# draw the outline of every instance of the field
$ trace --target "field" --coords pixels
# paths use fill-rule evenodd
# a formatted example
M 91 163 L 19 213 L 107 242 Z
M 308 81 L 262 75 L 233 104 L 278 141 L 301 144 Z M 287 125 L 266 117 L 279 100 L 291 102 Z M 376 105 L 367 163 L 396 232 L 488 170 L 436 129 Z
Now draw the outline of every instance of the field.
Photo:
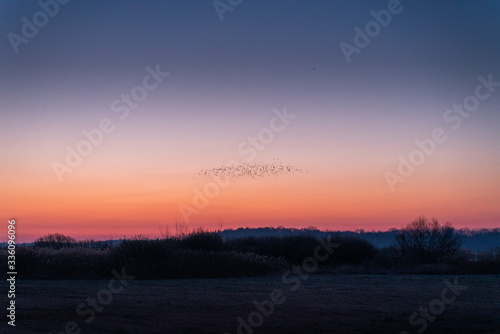
M 16 327 L 7 326 L 5 316 L 0 325 L 0 333 L 64 333 L 66 324 L 73 320 L 77 325 L 73 333 L 114 333 L 237 333 L 238 317 L 247 320 L 252 311 L 255 318 L 250 320 L 255 325 L 262 321 L 260 326 L 240 328 L 240 333 L 400 333 L 404 331 L 415 333 L 427 323 L 424 333 L 500 333 L 500 275 L 466 275 L 457 277 L 458 285 L 463 286 L 454 300 L 448 304 L 436 302 L 442 298 L 442 291 L 447 287 L 445 280 L 455 285 L 455 276 L 429 275 L 313 275 L 308 277 L 290 274 L 285 281 L 279 276 L 225 279 L 133 280 L 119 293 L 113 294 L 110 302 L 88 323 L 90 316 L 78 316 L 75 309 L 88 298 L 107 288 L 109 280 L 30 280 L 17 282 L 16 307 Z M 268 314 L 260 319 L 253 302 L 271 299 L 270 295 L 274 289 L 281 289 L 283 296 L 274 299 L 284 303 L 270 307 L 266 304 Z M 413 321 L 420 321 L 416 326 L 409 325 L 409 317 L 421 307 L 427 308 L 434 299 L 433 307 L 446 306 L 435 318 L 428 313 L 429 321 L 416 315 Z M 455 295 L 448 289 L 443 296 L 450 299 Z

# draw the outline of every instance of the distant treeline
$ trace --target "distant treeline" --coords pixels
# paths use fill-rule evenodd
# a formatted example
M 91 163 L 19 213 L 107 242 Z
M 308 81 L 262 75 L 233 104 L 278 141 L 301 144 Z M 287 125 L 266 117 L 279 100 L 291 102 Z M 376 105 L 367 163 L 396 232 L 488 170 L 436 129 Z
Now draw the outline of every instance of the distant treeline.
M 111 271 L 124 268 L 138 279 L 203 278 L 238 277 L 279 274 L 299 266 L 314 268 L 313 273 L 387 273 L 500 274 L 500 249 L 498 241 L 487 251 L 472 251 L 462 246 L 467 237 L 475 236 L 479 240 L 485 235 L 491 236 L 498 235 L 499 230 L 469 233 L 454 230 L 449 224 L 441 225 L 435 220 L 429 221 L 421 216 L 400 231 L 380 232 L 321 232 L 313 228 L 301 230 L 278 228 L 244 229 L 210 232 L 200 229 L 176 237 L 170 236 L 152 240 L 140 236 L 115 242 L 107 241 L 79 241 L 61 234 L 52 234 L 39 238 L 31 245 L 19 245 L 16 249 L 16 268 L 20 279 L 98 279 L 111 277 Z M 365 237 L 380 234 L 385 237 L 392 236 L 388 247 L 376 247 Z M 0 271 L 5 275 L 7 268 L 7 249 L 0 249 Z
M 350 231 L 321 231 L 314 227 L 310 227 L 303 229 L 276 227 L 265 227 L 263 228 L 248 228 L 228 229 L 221 231 L 217 231 L 221 236 L 224 241 L 234 239 L 253 237 L 283 237 L 305 235 L 316 237 L 325 237 L 329 235 L 334 235 L 358 238 L 365 240 L 377 248 L 385 248 L 394 246 L 395 236 L 402 230 L 396 229 L 391 229 L 387 231 L 366 231 L 362 230 Z M 462 248 L 476 252 L 490 251 L 492 249 L 500 246 L 500 227 L 493 229 L 460 229 L 455 231 L 463 241 Z M 112 239 L 114 240 L 93 241 L 95 240 L 79 241 L 81 245 L 91 242 L 94 248 L 103 248 L 112 247 L 120 244 L 123 239 Z M 7 243 L 0 243 L 0 248 L 7 247 Z M 35 243 L 28 243 L 25 245 L 32 245 Z
M 362 230 L 350 231 L 321 231 L 314 227 L 310 227 L 305 229 L 300 229 L 279 227 L 275 228 L 271 227 L 263 228 L 240 228 L 233 230 L 225 230 L 221 232 L 224 240 L 249 237 L 262 237 L 273 236 L 280 237 L 300 235 L 308 235 L 318 237 L 324 237 L 333 234 L 341 236 L 354 237 L 362 239 L 367 241 L 378 248 L 386 248 L 394 245 L 395 236 L 402 230 L 395 229 L 391 229 L 387 231 L 366 231 Z M 500 227 L 493 229 L 460 229 L 455 231 L 463 240 L 462 248 L 478 252 L 491 250 L 493 248 L 500 246 Z

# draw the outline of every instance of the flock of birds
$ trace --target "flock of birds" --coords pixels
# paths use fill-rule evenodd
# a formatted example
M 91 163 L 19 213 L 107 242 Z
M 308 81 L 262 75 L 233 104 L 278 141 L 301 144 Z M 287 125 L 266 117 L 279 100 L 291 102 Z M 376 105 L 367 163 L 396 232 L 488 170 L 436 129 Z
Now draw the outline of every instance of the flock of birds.
M 228 165 L 224 165 L 220 167 L 207 169 L 202 169 L 199 173 L 200 176 L 213 176 L 223 180 L 228 180 L 234 183 L 237 179 L 246 178 L 246 179 L 253 178 L 251 179 L 272 176 L 276 179 L 276 177 L 285 174 L 298 174 L 307 173 L 309 171 L 294 167 L 288 164 L 286 165 L 282 163 L 277 159 L 273 159 L 273 162 L 269 163 L 243 163 Z

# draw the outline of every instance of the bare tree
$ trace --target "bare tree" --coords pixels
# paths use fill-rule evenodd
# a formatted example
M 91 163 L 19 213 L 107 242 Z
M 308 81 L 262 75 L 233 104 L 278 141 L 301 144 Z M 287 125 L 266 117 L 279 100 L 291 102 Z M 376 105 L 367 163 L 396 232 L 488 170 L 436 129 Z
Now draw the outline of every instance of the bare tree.
M 55 233 L 53 234 L 49 234 L 41 237 L 35 240 L 35 246 L 40 247 L 48 247 L 56 249 L 59 249 L 65 247 L 69 247 L 75 244 L 76 240 L 73 238 L 59 233 Z
M 404 259 L 418 263 L 432 263 L 441 262 L 454 256 L 460 249 L 462 242 L 460 236 L 456 234 L 455 230 L 448 221 L 445 225 L 441 226 L 436 219 L 428 220 L 425 217 L 421 216 L 409 224 L 398 233 L 395 238 L 396 248 Z

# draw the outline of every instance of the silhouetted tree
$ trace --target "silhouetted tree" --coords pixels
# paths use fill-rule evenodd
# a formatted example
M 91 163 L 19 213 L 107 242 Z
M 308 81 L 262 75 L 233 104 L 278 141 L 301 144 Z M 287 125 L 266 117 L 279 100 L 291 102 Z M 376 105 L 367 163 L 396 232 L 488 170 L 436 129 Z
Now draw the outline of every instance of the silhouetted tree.
M 396 249 L 404 259 L 417 263 L 432 263 L 441 262 L 456 255 L 460 249 L 462 242 L 460 237 L 450 223 L 441 226 L 436 219 L 429 220 L 421 216 L 409 224 L 403 229 L 397 233 L 395 239 Z
M 77 241 L 73 238 L 59 233 L 54 233 L 56 234 L 49 234 L 41 237 L 35 240 L 35 247 L 47 247 L 55 249 L 61 249 L 59 248 L 69 247 L 73 246 L 76 242 Z

